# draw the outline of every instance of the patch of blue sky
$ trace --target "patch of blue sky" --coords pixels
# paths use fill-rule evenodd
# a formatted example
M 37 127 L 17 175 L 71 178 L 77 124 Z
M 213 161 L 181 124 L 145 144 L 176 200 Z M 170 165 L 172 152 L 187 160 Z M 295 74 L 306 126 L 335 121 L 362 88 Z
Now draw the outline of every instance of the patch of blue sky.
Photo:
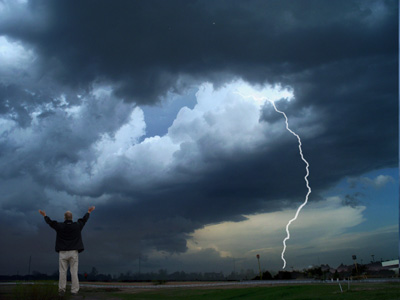
M 356 232 L 373 230 L 379 228 L 396 225 L 399 223 L 399 168 L 385 168 L 366 173 L 358 177 L 346 178 L 342 179 L 337 185 L 324 194 L 325 197 L 336 196 L 340 196 L 349 205 L 356 205 L 365 206 L 366 208 L 363 212 L 364 222 L 356 226 L 349 228 L 348 232 Z
M 185 106 L 191 109 L 193 109 L 197 102 L 196 95 L 198 88 L 191 88 L 181 95 L 170 93 L 158 104 L 153 106 L 141 106 L 142 111 L 143 109 L 146 126 L 146 135 L 142 137 L 142 140 L 149 137 L 160 136 L 165 135 L 175 119 L 180 109 Z

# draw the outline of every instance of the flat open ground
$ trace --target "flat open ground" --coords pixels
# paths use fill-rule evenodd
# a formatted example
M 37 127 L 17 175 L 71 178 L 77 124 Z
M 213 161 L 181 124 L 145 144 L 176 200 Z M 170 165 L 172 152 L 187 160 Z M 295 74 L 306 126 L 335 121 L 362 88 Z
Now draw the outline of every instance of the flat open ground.
M 337 283 L 312 283 L 282 282 L 274 285 L 270 282 L 254 283 L 236 283 L 229 282 L 225 284 L 220 282 L 170 282 L 159 285 L 152 283 L 100 283 L 88 284 L 82 283 L 79 296 L 71 296 L 68 292 L 62 299 L 109 300 L 150 299 L 263 299 L 285 299 L 296 300 L 317 299 L 370 300 L 374 299 L 381 300 L 400 300 L 400 282 L 362 282 L 358 283 L 352 282 L 349 289 L 347 282 L 341 282 L 343 293 Z M 33 284 L 0 285 L 0 300 L 22 299 L 26 300 L 33 299 L 49 300 L 54 299 L 60 299 L 57 294 L 57 287 L 53 282 L 49 283 L 42 282 Z

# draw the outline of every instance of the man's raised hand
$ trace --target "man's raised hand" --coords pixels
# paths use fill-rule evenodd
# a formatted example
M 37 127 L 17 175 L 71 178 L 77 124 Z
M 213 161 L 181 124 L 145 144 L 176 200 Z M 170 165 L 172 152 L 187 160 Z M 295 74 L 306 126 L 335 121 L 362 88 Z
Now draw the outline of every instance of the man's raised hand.
M 90 208 L 89 206 L 88 213 L 91 213 L 95 208 L 95 206 L 91 206 Z
M 46 215 L 45 211 L 39 210 L 39 212 L 44 218 Z

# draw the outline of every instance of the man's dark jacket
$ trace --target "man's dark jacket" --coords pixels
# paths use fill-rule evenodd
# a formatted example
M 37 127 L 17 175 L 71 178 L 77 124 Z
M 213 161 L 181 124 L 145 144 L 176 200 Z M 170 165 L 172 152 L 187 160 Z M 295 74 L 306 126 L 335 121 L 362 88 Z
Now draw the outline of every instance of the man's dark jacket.
M 47 224 L 48 224 L 57 232 L 56 243 L 55 248 L 56 252 L 74 250 L 78 250 L 78 252 L 83 252 L 84 248 L 81 235 L 81 231 L 89 218 L 90 214 L 86 213 L 83 218 L 79 219 L 76 223 L 71 220 L 66 220 L 62 223 L 52 220 L 47 216 L 44 217 Z

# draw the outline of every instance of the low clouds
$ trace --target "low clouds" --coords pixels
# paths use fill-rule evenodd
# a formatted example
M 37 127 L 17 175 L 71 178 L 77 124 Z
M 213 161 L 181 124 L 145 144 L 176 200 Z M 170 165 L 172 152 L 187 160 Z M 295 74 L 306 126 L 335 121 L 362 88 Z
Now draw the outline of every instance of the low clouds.
M 371 252 L 380 257 L 387 255 L 396 256 L 397 227 L 394 225 L 368 232 L 352 229 L 367 221 L 363 216 L 364 206 L 354 207 L 342 206 L 342 197 L 334 196 L 317 203 L 309 203 L 306 209 L 302 211 L 299 218 L 291 227 L 291 238 L 288 242 L 286 257 L 290 266 L 300 269 L 320 263 L 327 262 L 333 267 L 337 267 L 341 263 L 351 261 L 351 254 L 355 253 L 366 262 L 370 257 Z M 246 220 L 239 222 L 226 222 L 218 224 L 205 226 L 191 234 L 188 240 L 188 250 L 185 254 L 160 257 L 159 253 L 151 253 L 148 261 L 156 261 L 164 258 L 164 266 L 169 269 L 173 269 L 176 265 L 189 270 L 205 270 L 196 265 L 203 263 L 207 265 L 209 261 L 218 264 L 219 270 L 223 270 L 228 273 L 233 270 L 235 264 L 236 270 L 257 269 L 256 254 L 261 254 L 261 268 L 269 270 L 278 270 L 282 268 L 282 261 L 275 257 L 280 257 L 284 235 L 283 229 L 287 222 L 295 213 L 295 209 L 279 212 L 250 215 L 246 216 Z M 377 243 L 386 245 L 392 250 L 385 254 L 383 250 Z M 358 249 L 357 245 L 363 245 L 362 249 Z M 372 239 L 375 245 L 369 244 Z M 216 254 L 219 258 L 215 259 Z
M 257 253 L 263 253 L 269 257 L 279 257 L 282 250 L 282 241 L 284 237 L 284 231 L 287 221 L 295 215 L 296 209 L 278 212 L 250 215 L 246 216 L 247 219 L 241 222 L 227 222 L 207 226 L 194 232 L 189 240 L 189 250 L 194 251 L 210 248 L 214 249 L 223 257 L 240 257 L 244 259 L 253 259 Z M 288 254 L 292 264 L 301 264 L 302 262 L 296 259 L 296 253 L 303 252 L 302 247 L 317 247 L 324 251 L 329 251 L 331 240 L 339 237 L 350 228 L 360 224 L 365 220 L 362 213 L 365 207 L 350 208 L 342 205 L 342 200 L 338 197 L 332 197 L 320 202 L 309 204 L 301 214 L 297 221 L 291 225 L 291 238 L 288 242 Z M 281 263 L 275 260 L 272 268 L 278 269 Z
M 348 179 L 348 184 L 349 182 L 350 186 L 354 188 L 358 185 L 360 185 L 365 188 L 368 187 L 372 187 L 376 189 L 378 189 L 382 188 L 386 185 L 395 182 L 394 178 L 390 176 L 386 175 L 379 175 L 374 178 L 362 177 L 356 178 L 352 178 Z

